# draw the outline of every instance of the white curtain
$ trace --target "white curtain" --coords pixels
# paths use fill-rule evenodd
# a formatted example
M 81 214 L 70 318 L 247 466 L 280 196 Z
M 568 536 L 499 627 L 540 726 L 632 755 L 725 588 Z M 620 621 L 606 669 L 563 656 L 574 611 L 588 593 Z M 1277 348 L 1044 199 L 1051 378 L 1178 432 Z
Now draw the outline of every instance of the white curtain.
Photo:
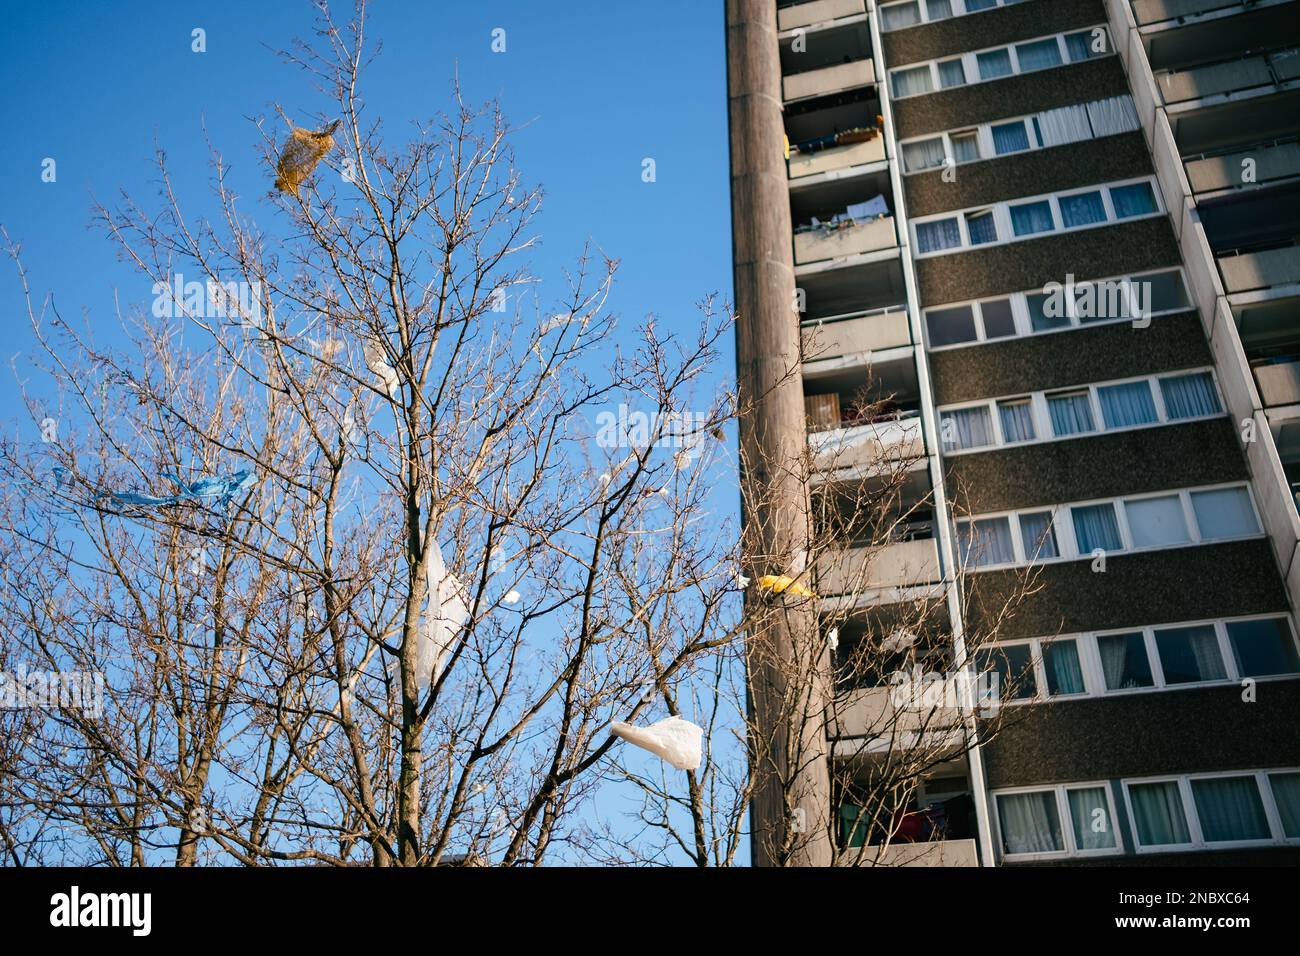
M 997 799 L 1003 839 L 1003 848 L 1006 853 L 1033 853 L 1059 851 L 1063 849 L 1062 838 L 1054 791 L 1043 791 L 1031 793 L 999 795 Z
M 1107 690 L 1116 690 L 1149 686 L 1153 683 L 1148 662 L 1143 635 L 1139 633 L 1105 635 L 1097 637 L 1097 644 L 1103 668 Z
M 955 450 L 981 447 L 990 445 L 994 442 L 991 417 L 987 406 L 977 406 L 972 408 L 959 409 L 942 413 L 942 430 L 945 450 Z
M 930 92 L 932 88 L 932 77 L 928 65 L 917 68 L 895 71 L 892 75 L 893 92 L 896 98 Z
M 1009 521 L 1006 517 L 968 521 L 959 523 L 958 530 L 961 560 L 973 566 L 1012 563 L 1015 557 Z
M 1211 374 L 1202 372 L 1159 379 L 1160 385 L 1169 418 L 1173 420 L 1218 414 L 1222 410 L 1216 394 Z
M 1067 793 L 1076 845 L 1079 850 L 1091 850 L 1115 847 L 1113 824 L 1110 816 L 1104 788 L 1100 787 L 1069 789 Z
M 918 4 L 913 2 L 883 6 L 878 8 L 881 20 L 881 29 L 886 31 L 899 29 L 920 23 L 921 19 Z
M 1136 784 L 1129 787 L 1129 795 L 1133 810 L 1135 824 L 1141 844 L 1146 846 L 1190 843 L 1190 837 L 1177 784 L 1171 781 L 1148 784 Z
M 1089 124 L 1089 110 L 1082 104 L 1078 104 L 1045 111 L 1038 114 L 1038 122 L 1044 148 L 1092 138 L 1092 130 Z
M 1127 95 L 1123 95 L 1087 103 L 1087 112 L 1092 124 L 1093 134 L 1098 137 L 1132 131 L 1139 128 L 1139 119 L 1131 97 Z
M 904 144 L 902 150 L 905 165 L 908 172 L 913 172 L 943 166 L 945 159 L 944 145 L 942 137 L 912 143 Z

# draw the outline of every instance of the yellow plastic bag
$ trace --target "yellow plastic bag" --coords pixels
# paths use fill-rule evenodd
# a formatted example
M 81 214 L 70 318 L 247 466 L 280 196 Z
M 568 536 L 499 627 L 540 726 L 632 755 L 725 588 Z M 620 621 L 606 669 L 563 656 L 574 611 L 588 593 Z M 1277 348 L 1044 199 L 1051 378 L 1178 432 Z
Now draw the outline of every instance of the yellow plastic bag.
M 324 129 L 315 132 L 295 127 L 280 153 L 277 163 L 277 177 L 274 184 L 278 190 L 297 196 L 299 187 L 319 163 L 336 145 L 332 136 L 341 123 L 337 119 Z
M 764 575 L 759 577 L 757 582 L 759 587 L 772 593 L 780 594 L 787 591 L 794 595 L 811 598 L 816 596 L 809 588 L 787 575 Z

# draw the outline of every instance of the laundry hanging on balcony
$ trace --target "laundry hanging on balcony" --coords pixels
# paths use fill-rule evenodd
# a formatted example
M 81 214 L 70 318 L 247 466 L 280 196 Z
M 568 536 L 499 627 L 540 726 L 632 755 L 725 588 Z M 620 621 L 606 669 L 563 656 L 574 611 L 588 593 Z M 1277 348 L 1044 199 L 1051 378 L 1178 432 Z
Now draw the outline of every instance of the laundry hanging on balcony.
M 460 631 L 468 623 L 470 615 L 465 588 L 456 576 L 447 570 L 438 543 L 431 537 L 428 546 L 430 550 L 426 568 L 426 609 L 417 646 L 417 684 L 422 690 L 438 679 L 447 653 L 451 650 Z
M 175 505 L 187 501 L 216 503 L 225 505 L 257 483 L 257 477 L 252 469 L 244 469 L 227 476 L 204 476 L 193 482 L 186 483 L 173 473 L 164 473 L 160 476 L 178 485 L 181 490 L 175 494 L 159 496 L 135 492 L 102 493 L 99 497 L 107 497 L 118 505 L 161 506 Z
M 661 758 L 678 770 L 697 770 L 702 761 L 702 745 L 703 729 L 679 716 L 670 716 L 648 727 L 638 727 L 627 723 L 615 721 L 610 724 L 611 733 Z
M 829 221 L 825 222 L 814 216 L 809 223 L 800 225 L 794 230 L 796 234 L 818 231 L 828 233 L 850 228 L 862 223 L 872 222 L 891 215 L 887 202 L 883 195 L 877 195 L 869 200 L 849 205 L 843 212 L 835 214 Z

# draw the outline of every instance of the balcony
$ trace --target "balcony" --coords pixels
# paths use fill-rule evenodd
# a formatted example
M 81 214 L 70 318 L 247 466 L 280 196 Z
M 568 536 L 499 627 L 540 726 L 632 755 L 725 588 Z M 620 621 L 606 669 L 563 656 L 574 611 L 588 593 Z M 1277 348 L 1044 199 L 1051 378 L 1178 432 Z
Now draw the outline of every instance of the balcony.
M 898 419 L 810 433 L 808 439 L 816 468 L 823 470 L 855 469 L 871 473 L 891 473 L 899 467 L 906 467 L 924 458 L 923 432 L 918 412 Z
M 900 736 L 909 736 L 921 733 L 941 733 L 958 731 L 961 727 L 961 713 L 957 707 L 937 706 L 929 707 L 895 706 L 892 700 L 893 686 L 857 688 L 848 694 L 846 701 L 839 706 L 836 716 L 835 736 L 841 738 L 867 738 L 889 746 L 895 745 Z
M 877 136 L 870 140 L 842 146 L 836 146 L 814 152 L 793 154 L 787 162 L 789 178 L 794 179 L 885 161 L 884 137 Z
M 794 241 L 794 259 L 796 266 L 822 261 L 844 259 L 857 255 L 891 249 L 897 245 L 893 216 L 884 216 L 874 220 L 845 222 L 836 226 L 823 226 L 795 234 Z
M 872 353 L 911 345 L 911 337 L 907 314 L 902 308 L 890 311 L 831 321 L 822 321 L 805 324 L 802 329 L 802 344 L 805 363 L 815 362 L 824 364 L 836 359 L 853 359 L 864 360 Z
M 847 549 L 820 557 L 817 562 L 817 587 L 820 594 L 828 596 L 841 596 L 888 588 L 906 588 L 939 581 L 941 577 L 936 541 L 932 538 L 918 538 L 868 547 Z
M 783 97 L 787 102 L 835 93 L 850 89 L 873 85 L 875 81 L 874 66 L 872 59 L 863 59 L 788 75 L 783 77 Z
M 1186 172 L 1193 191 L 1197 194 L 1243 186 L 1243 161 L 1250 160 L 1255 164 L 1253 183 L 1263 183 L 1300 176 L 1300 143 L 1290 142 L 1263 146 L 1220 156 L 1185 161 Z
M 842 851 L 838 858 L 838 864 L 844 866 L 917 867 L 975 867 L 979 865 L 975 839 L 955 839 L 912 843 L 894 842 L 883 848 L 876 846 L 862 847 L 859 854 L 857 847 Z
M 1267 407 L 1287 406 L 1300 404 L 1300 356 L 1289 356 L 1280 358 L 1271 358 L 1252 363 L 1252 368 L 1263 405 Z
M 1140 27 L 1177 18 L 1194 16 L 1216 10 L 1240 5 L 1241 0 L 1133 0 L 1132 6 L 1135 18 Z
M 1258 252 L 1219 257 L 1218 262 L 1225 289 L 1229 294 L 1265 289 L 1300 282 L 1300 246 L 1289 246 Z
M 1258 55 L 1192 69 L 1159 73 L 1156 77 L 1165 104 L 1169 105 L 1265 86 L 1279 84 L 1300 78 L 1300 57 L 1294 49 L 1266 55 Z
M 813 2 L 801 3 L 780 8 L 777 13 L 778 29 L 783 32 L 865 13 L 865 0 L 813 0 Z

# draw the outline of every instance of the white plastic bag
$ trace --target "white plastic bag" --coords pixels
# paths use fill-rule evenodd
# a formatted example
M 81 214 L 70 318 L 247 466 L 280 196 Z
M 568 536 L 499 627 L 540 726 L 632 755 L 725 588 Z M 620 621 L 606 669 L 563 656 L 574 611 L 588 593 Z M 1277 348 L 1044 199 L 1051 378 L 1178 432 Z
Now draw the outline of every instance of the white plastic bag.
M 459 632 L 468 622 L 470 614 L 465 589 L 457 578 L 447 570 L 436 540 L 431 540 L 426 572 L 427 602 L 425 616 L 417 650 L 417 684 L 422 690 L 438 679 L 446 655 L 450 651 Z
M 679 716 L 670 716 L 648 727 L 640 727 L 617 721 L 610 724 L 610 731 L 621 738 L 658 756 L 679 770 L 697 770 L 702 761 L 702 743 L 703 729 Z

